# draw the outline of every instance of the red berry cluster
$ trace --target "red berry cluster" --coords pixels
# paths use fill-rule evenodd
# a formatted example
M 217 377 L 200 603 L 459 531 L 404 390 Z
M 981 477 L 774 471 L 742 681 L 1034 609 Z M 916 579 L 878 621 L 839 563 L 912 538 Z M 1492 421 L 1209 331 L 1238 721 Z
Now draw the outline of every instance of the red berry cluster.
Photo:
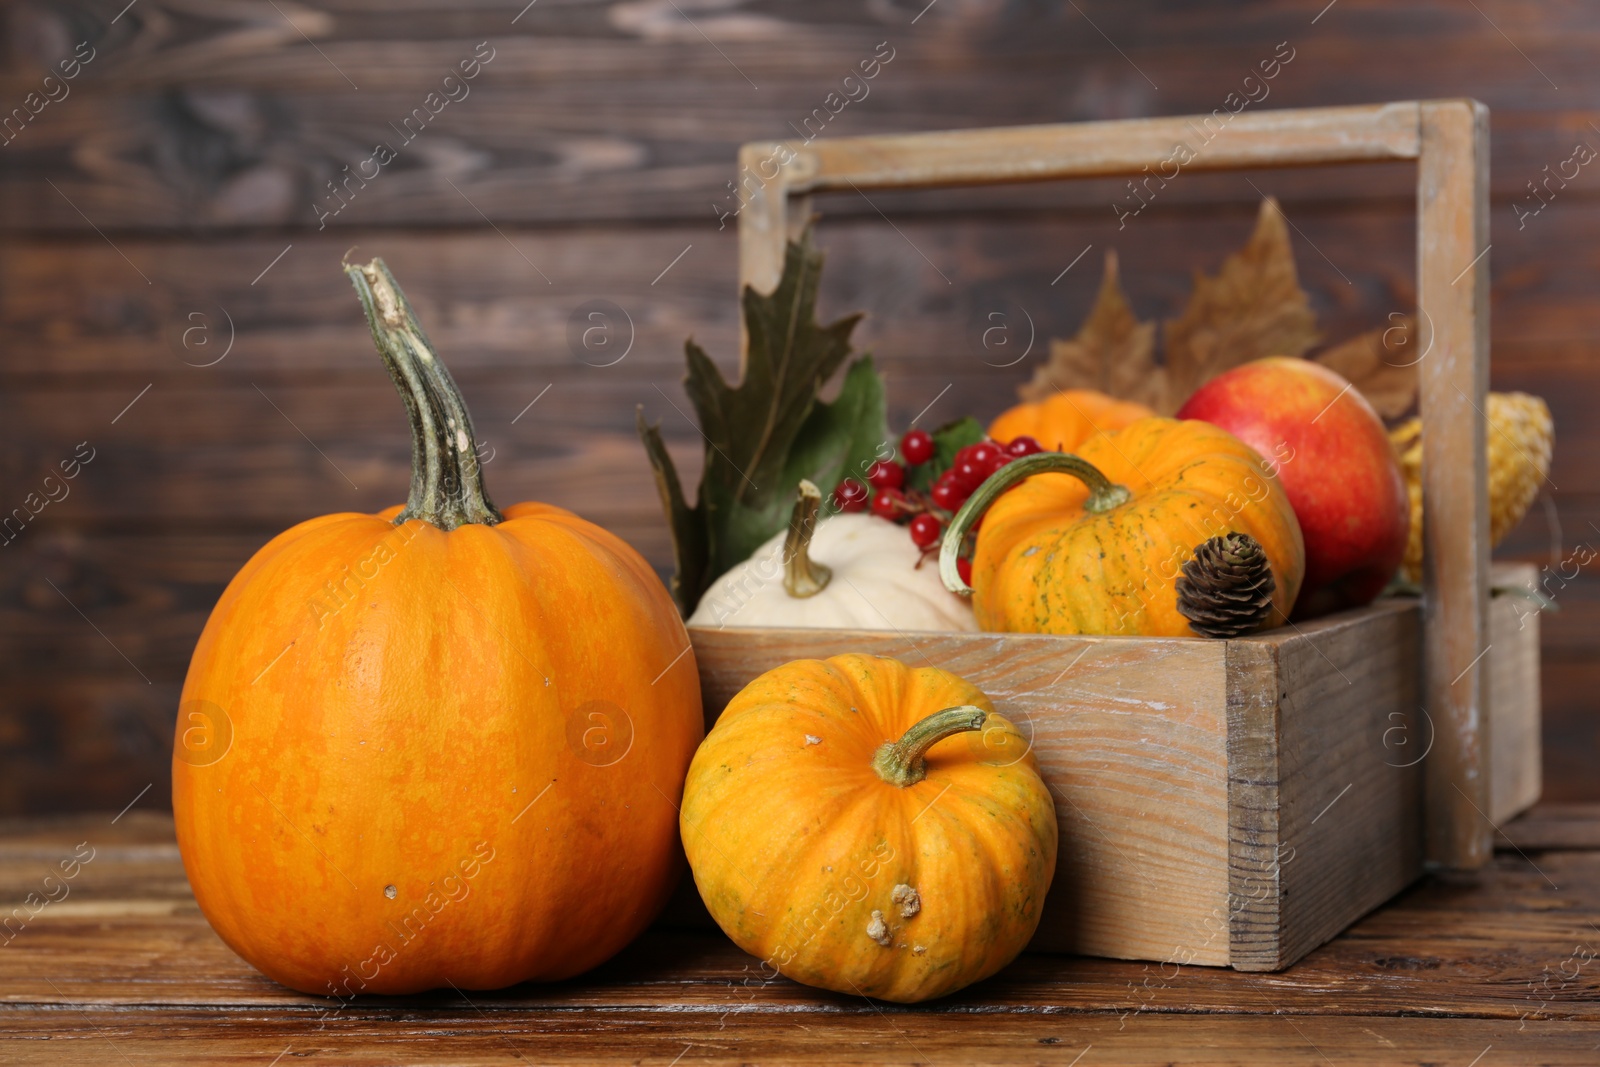
M 844 478 L 834 490 L 834 505 L 840 511 L 859 512 L 870 508 L 873 514 L 888 521 L 908 523 L 912 543 L 929 555 L 941 539 L 946 523 L 983 481 L 1011 460 L 1042 451 L 1040 444 L 1032 437 L 1020 436 L 1004 444 L 987 439 L 959 449 L 948 468 L 939 473 L 926 493 L 906 488 L 906 466 L 919 467 L 932 461 L 936 453 L 934 438 L 924 430 L 910 430 L 900 439 L 899 452 L 902 461 L 879 460 L 867 471 L 867 485 L 854 478 Z M 963 579 L 970 582 L 970 563 L 961 558 L 958 565 Z

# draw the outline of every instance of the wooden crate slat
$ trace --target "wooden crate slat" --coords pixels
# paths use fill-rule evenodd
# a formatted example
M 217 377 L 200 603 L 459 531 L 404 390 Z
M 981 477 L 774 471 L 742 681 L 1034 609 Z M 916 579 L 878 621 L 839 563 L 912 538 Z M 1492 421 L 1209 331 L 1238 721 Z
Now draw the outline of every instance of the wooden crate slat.
M 1441 101 L 1422 104 L 1422 150 L 1419 160 L 1418 258 L 1419 318 L 1422 322 L 1419 408 L 1426 428 L 1422 468 L 1424 527 L 1424 704 L 1438 729 L 1438 739 L 1426 765 L 1427 850 L 1430 861 L 1468 869 L 1485 863 L 1492 850 L 1483 702 L 1488 688 L 1488 531 L 1485 406 L 1488 383 L 1488 111 L 1472 101 Z
M 1386 901 L 1422 874 L 1420 744 L 1396 745 L 1395 727 L 1421 734 L 1424 725 L 1415 711 L 1419 686 L 1420 620 L 1414 601 L 1379 601 L 1372 607 L 1229 644 L 1230 688 L 1259 690 L 1247 700 L 1230 693 L 1230 714 L 1236 706 L 1249 711 L 1238 731 L 1230 730 L 1231 967 L 1246 970 L 1276 970 L 1289 965 L 1342 931 L 1357 917 Z M 1272 668 L 1235 677 L 1232 666 L 1255 652 Z
M 1175 146 L 1186 145 L 1195 151 L 1193 161 L 1179 162 L 1183 170 L 1213 170 L 1416 158 L 1419 152 L 1418 103 L 1405 102 L 1363 106 L 1233 113 L 1222 106 L 1205 115 L 1024 126 L 790 142 L 800 155 L 785 177 L 790 190 L 800 192 L 860 188 L 913 188 L 958 184 L 1033 181 L 1138 173 L 1173 157 Z
M 1498 827 L 1538 802 L 1543 786 L 1541 737 L 1543 714 L 1540 673 L 1541 647 L 1540 609 L 1535 602 L 1514 593 L 1500 593 L 1491 597 L 1488 608 L 1490 651 L 1485 717 L 1488 739 L 1488 816 Z M 1539 570 L 1532 563 L 1492 563 L 1490 573 L 1493 589 L 1520 588 L 1531 591 L 1538 590 Z

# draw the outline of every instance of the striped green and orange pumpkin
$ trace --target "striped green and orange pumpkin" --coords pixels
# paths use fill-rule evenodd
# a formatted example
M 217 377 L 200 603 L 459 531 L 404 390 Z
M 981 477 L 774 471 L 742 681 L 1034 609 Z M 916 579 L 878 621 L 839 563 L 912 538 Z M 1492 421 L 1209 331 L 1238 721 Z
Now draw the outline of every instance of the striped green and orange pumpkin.
M 972 560 L 971 589 L 976 620 L 983 629 L 1012 632 L 1162 636 L 1197 636 L 1177 606 L 1177 581 L 1182 566 L 1205 540 L 1231 532 L 1247 533 L 1264 548 L 1275 584 L 1268 625 L 1281 624 L 1295 600 L 1304 574 L 1304 547 L 1297 517 L 1277 481 L 1254 450 L 1218 427 L 1198 421 L 1154 417 L 1137 420 L 1119 431 L 1092 436 L 1073 454 L 1044 452 L 1010 462 L 975 491 L 949 526 L 941 553 L 941 572 L 949 589 L 968 592 L 955 566 L 966 534 L 982 519 Z

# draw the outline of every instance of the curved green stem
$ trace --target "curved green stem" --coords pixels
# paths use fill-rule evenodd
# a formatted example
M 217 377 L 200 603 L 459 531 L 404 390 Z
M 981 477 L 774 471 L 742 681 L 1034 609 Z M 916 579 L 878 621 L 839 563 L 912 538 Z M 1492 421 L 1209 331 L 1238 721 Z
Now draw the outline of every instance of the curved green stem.
M 876 750 L 872 764 L 874 771 L 883 781 L 902 787 L 913 785 L 926 777 L 925 752 L 936 743 L 957 733 L 982 730 L 988 712 L 973 705 L 962 705 L 935 712 L 911 726 L 898 741 L 885 743 Z
M 817 486 L 808 480 L 802 479 L 799 484 L 797 497 L 783 548 L 784 574 L 784 587 L 789 595 L 796 598 L 806 598 L 822 592 L 827 586 L 832 577 L 831 569 L 810 559 L 809 546 L 815 531 L 821 500 L 821 493 Z
M 485 492 L 470 414 L 451 375 L 438 358 L 396 280 L 380 258 L 363 265 L 343 264 L 368 318 L 376 346 L 406 406 L 412 429 L 413 466 L 408 503 L 393 522 L 421 519 L 448 531 L 469 523 L 493 525 L 504 520 Z
M 1091 490 L 1083 508 L 1093 514 L 1109 511 L 1131 499 L 1131 492 L 1124 486 L 1111 482 L 1098 468 L 1074 454 L 1058 452 L 1040 452 L 1011 461 L 986 479 L 969 497 L 953 518 L 942 541 L 939 566 L 941 579 L 949 591 L 968 596 L 973 591 L 960 577 L 957 561 L 968 533 L 995 500 L 1014 485 L 1036 474 L 1055 472 L 1071 474 L 1083 482 Z

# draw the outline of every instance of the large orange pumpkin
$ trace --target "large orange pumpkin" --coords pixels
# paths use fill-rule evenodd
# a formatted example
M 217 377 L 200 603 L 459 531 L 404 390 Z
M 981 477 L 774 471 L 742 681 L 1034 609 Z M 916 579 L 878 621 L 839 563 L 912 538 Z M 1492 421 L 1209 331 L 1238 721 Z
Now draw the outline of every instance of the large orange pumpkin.
M 1004 412 L 991 423 L 988 434 L 993 440 L 1007 442 L 1023 434 L 1032 437 L 1045 449 L 1072 452 L 1095 433 L 1116 431 L 1139 419 L 1152 416 L 1154 412 L 1142 404 L 1115 398 L 1095 390 L 1065 390 L 1052 394 L 1041 401 L 1019 404 Z
M 484 493 L 469 413 L 385 265 L 346 266 L 413 422 L 414 466 L 409 503 L 377 514 L 332 514 L 306 521 L 267 543 L 229 584 L 203 631 L 183 689 L 173 764 L 173 805 L 183 862 L 199 906 L 225 943 L 268 976 L 298 990 L 322 994 L 405 993 L 450 984 L 470 990 L 569 976 L 601 963 L 631 940 L 662 906 L 679 873 L 676 806 L 684 774 L 704 728 L 695 661 L 672 600 L 646 562 L 619 538 L 560 508 L 528 502 L 499 511 Z
M 1283 624 L 1305 574 L 1302 534 L 1287 496 L 1256 452 L 1223 429 L 1198 421 L 1151 417 L 1088 439 L 1075 454 L 1045 452 L 1015 460 L 998 470 L 973 493 L 947 529 L 939 565 L 948 588 L 968 592 L 955 566 L 966 533 L 982 518 L 972 562 L 973 606 L 980 628 L 998 631 L 1166 636 L 1197 636 L 1177 605 L 1177 578 L 1199 544 L 1234 531 L 1250 535 L 1264 550 L 1275 583 L 1267 626 Z
M 944 995 L 996 972 L 1018 954 L 1034 934 L 1056 862 L 1057 828 L 1053 805 L 1026 741 L 975 686 L 948 672 L 866 655 L 848 653 L 825 660 L 798 660 L 763 674 L 732 699 L 694 759 L 685 788 L 681 824 L 685 849 L 703 900 L 723 931 L 771 972 L 839 992 L 909 1002 Z

